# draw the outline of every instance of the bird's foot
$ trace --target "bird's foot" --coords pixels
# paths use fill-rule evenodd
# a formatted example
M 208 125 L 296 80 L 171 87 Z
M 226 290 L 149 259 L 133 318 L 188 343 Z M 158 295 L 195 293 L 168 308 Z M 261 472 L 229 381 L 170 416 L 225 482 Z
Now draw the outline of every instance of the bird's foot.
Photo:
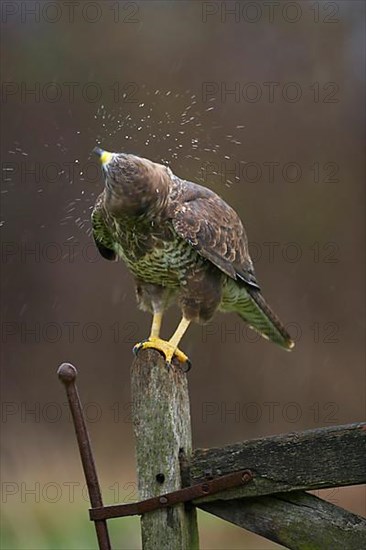
M 147 340 L 142 342 L 135 345 L 133 349 L 136 356 L 138 351 L 142 349 L 147 349 L 151 348 L 160 351 L 164 356 L 168 365 L 171 365 L 173 359 L 177 359 L 178 363 L 182 364 L 186 364 L 187 368 L 187 372 L 191 367 L 191 363 L 189 359 L 180 349 L 175 347 L 168 341 L 155 337 L 151 337 Z

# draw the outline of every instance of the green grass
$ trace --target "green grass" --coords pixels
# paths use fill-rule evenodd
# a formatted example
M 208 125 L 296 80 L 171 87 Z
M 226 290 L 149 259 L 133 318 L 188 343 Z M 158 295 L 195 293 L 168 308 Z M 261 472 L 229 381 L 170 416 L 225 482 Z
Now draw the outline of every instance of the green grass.
M 88 503 L 83 502 L 48 504 L 50 503 L 28 503 L 4 506 L 2 512 L 0 548 L 4 550 L 93 550 L 97 549 L 97 542 L 93 523 L 88 520 Z M 201 550 L 207 550 L 255 550 L 269 550 L 281 547 L 200 511 L 198 515 L 199 523 Z M 113 550 L 137 550 L 141 548 L 140 529 L 140 522 L 137 516 L 110 520 L 108 524 Z

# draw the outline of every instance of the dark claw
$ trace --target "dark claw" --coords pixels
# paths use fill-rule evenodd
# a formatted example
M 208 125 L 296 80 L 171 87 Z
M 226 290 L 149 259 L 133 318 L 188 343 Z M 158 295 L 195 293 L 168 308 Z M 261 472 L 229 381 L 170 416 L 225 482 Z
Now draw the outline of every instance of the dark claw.
M 190 359 L 186 359 L 188 360 L 182 365 L 182 369 L 184 373 L 188 373 L 191 370 L 192 366 L 192 361 L 191 363 Z
M 175 356 L 173 356 L 173 361 L 172 361 L 174 365 L 175 366 L 182 370 L 183 373 L 187 373 L 191 370 L 192 364 L 189 358 L 185 363 L 180 363 L 179 360 L 175 359 Z M 168 364 L 169 363 L 166 363 L 170 366 L 172 366 Z
M 143 343 L 148 341 L 148 339 L 146 339 L 141 342 L 137 344 L 133 347 L 133 352 L 136 357 L 139 351 L 142 347 Z
M 141 344 L 137 345 L 136 344 L 133 348 L 133 353 L 136 357 L 138 353 L 138 352 L 141 348 Z
M 133 352 L 136 357 L 138 354 L 138 353 L 143 346 L 144 343 L 149 341 L 149 338 L 148 338 L 144 340 L 143 340 L 137 344 L 133 347 Z M 165 356 L 164 352 L 159 349 L 154 348 L 150 348 L 160 353 L 160 354 L 164 359 L 165 357 Z M 169 365 L 168 361 L 167 364 Z

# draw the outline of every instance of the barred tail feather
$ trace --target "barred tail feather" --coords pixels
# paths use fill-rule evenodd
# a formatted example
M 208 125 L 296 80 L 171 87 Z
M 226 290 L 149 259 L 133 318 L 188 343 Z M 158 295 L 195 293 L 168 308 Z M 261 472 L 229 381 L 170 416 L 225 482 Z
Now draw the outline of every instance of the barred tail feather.
M 247 287 L 241 294 L 241 299 L 238 301 L 236 310 L 240 317 L 264 337 L 270 340 L 289 351 L 293 348 L 295 344 L 281 322 L 269 306 L 259 291 Z

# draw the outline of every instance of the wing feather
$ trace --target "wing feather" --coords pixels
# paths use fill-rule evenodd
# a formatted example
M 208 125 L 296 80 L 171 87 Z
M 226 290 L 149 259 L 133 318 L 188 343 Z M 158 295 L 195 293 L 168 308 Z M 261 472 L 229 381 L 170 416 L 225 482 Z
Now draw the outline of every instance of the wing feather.
M 103 193 L 98 196 L 92 214 L 91 218 L 92 222 L 92 231 L 94 240 L 97 248 L 102 257 L 108 260 L 113 261 L 117 260 L 117 256 L 113 248 L 113 245 L 111 241 L 111 237 L 106 223 L 105 222 L 105 211 L 103 205 Z
M 212 191 L 197 185 L 186 182 L 189 186 L 187 195 L 180 197 L 173 216 L 173 224 L 175 231 L 204 257 L 210 261 L 235 281 L 239 279 L 254 287 L 259 288 L 255 277 L 253 265 L 249 254 L 247 237 L 242 223 L 237 213 L 222 199 Z M 195 195 L 194 187 L 198 188 Z

